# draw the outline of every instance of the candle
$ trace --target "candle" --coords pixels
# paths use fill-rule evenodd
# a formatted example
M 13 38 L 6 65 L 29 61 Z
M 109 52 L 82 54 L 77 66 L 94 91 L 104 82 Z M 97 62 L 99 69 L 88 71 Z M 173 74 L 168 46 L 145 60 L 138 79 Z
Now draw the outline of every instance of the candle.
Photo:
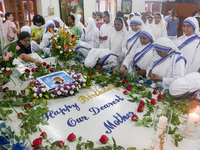
M 188 116 L 187 124 L 185 129 L 186 133 L 191 134 L 193 134 L 197 132 L 197 128 L 200 117 L 199 116 L 197 113 L 193 112 L 194 113 L 190 113 Z

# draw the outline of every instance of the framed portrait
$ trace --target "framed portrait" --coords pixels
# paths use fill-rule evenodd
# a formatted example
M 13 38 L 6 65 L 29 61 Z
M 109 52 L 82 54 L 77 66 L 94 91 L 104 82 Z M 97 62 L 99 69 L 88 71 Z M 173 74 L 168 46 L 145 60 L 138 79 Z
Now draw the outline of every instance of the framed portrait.
M 61 18 L 63 21 L 63 23 L 64 21 L 67 25 L 68 23 L 67 19 L 69 15 L 72 15 L 77 16 L 75 15 L 80 14 L 83 18 L 84 16 L 84 7 L 83 2 L 84 4 L 83 0 L 59 0 L 60 8 L 60 14 Z M 83 19 L 84 21 L 84 18 Z
M 132 0 L 122 0 L 121 9 L 121 11 L 125 14 L 130 14 L 132 11 Z

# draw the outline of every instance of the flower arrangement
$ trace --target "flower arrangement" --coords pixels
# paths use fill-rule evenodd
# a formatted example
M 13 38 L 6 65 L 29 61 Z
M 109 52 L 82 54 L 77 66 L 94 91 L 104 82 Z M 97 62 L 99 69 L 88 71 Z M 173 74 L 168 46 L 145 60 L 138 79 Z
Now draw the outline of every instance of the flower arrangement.
M 12 68 L 16 67 L 15 66 L 14 64 L 13 66 L 13 61 L 16 57 L 16 54 L 7 51 L 6 55 L 5 56 L 1 55 L 3 56 L 0 56 L 0 81 L 4 82 L 8 82 L 10 79 L 10 77 L 12 73 Z
M 62 31 L 60 30 L 58 30 L 58 33 L 54 33 L 54 32 L 52 29 L 51 31 L 53 34 L 53 39 L 51 39 L 49 43 L 51 44 L 51 56 L 56 56 L 58 60 L 64 62 L 68 61 L 73 57 L 71 56 L 75 55 L 75 51 L 74 47 L 76 47 L 77 41 L 76 43 L 77 37 L 77 35 L 73 37 L 70 32 L 65 30 L 65 25 L 64 23 Z

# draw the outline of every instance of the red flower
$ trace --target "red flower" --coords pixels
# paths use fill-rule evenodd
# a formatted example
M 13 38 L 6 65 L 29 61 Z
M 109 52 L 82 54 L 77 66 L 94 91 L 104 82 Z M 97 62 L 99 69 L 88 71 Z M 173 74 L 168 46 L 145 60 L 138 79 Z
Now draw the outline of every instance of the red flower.
M 72 142 L 73 141 L 76 139 L 76 135 L 73 134 L 75 133 L 71 133 L 71 135 L 70 133 L 67 139 L 67 140 Z
M 104 71 L 100 70 L 102 71 L 99 71 L 99 75 L 100 74 Z
M 90 72 L 89 71 L 87 75 L 91 77 L 93 74 Z
M 156 100 L 155 99 L 151 99 L 151 104 L 154 105 L 156 104 Z
M 50 72 L 53 72 L 55 70 L 52 68 L 51 67 Z
M 116 71 L 117 70 L 112 70 L 112 73 Z
M 131 116 L 133 117 L 131 118 L 133 122 L 134 121 L 138 121 L 139 117 L 135 114 Z
M 127 90 L 131 91 L 132 88 L 129 84 L 126 88 Z
M 15 90 L 13 90 L 13 94 L 17 94 L 17 91 Z
M 17 117 L 20 118 L 23 116 L 23 113 L 21 112 L 17 114 Z
M 21 94 L 25 94 L 25 90 L 21 90 Z
M 24 107 L 25 111 L 26 110 L 31 108 L 31 105 L 30 104 L 26 104 Z
M 142 99 L 139 104 L 139 105 L 143 107 L 145 104 L 145 103 Z
M 122 92 L 124 93 L 122 94 L 128 95 L 128 91 L 126 90 Z
M 36 69 L 32 68 L 31 71 L 34 72 L 35 70 Z
M 71 69 L 75 67 L 75 65 L 71 65 Z
M 10 88 L 6 87 L 4 89 L 3 87 L 3 92 L 6 92 L 10 90 L 8 89 Z
M 10 72 L 6 70 L 4 70 L 3 74 L 7 76 L 11 73 Z
M 158 93 L 157 89 L 154 89 L 152 93 L 155 94 L 157 94 Z
M 43 132 L 39 135 L 42 136 L 43 139 L 47 139 L 47 135 L 46 132 Z
M 138 106 L 137 111 L 139 112 L 143 112 L 143 108 L 144 109 L 142 106 Z
M 160 101 L 162 100 L 163 95 L 161 93 L 157 96 L 157 100 Z
M 32 147 L 34 147 L 34 150 L 36 150 L 40 147 L 38 146 L 42 144 L 42 138 L 40 137 L 41 138 L 36 138 L 33 142 Z
M 46 66 L 47 69 L 51 67 L 50 66 L 48 63 Z
M 106 135 L 102 135 L 100 139 L 99 140 L 101 143 L 106 144 L 109 140 L 109 139 Z
M 63 141 L 59 141 L 57 145 L 61 148 L 64 146 L 64 142 Z
M 125 79 L 124 78 L 122 82 L 123 84 L 127 83 L 127 80 Z
M 30 73 L 30 70 L 29 69 L 25 69 L 25 73 L 26 72 Z
M 38 72 L 39 70 L 39 68 L 35 68 L 35 71 Z
M 43 62 L 43 65 L 46 66 L 46 62 Z

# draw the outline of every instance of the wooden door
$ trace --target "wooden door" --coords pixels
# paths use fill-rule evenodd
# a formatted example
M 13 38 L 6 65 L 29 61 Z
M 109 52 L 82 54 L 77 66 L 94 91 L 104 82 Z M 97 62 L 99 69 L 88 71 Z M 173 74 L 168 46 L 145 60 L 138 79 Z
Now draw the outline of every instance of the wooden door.
M 168 13 L 168 11 L 174 8 L 175 9 L 177 13 L 177 18 L 178 16 L 180 23 L 179 21 L 178 32 L 178 36 L 181 36 L 183 34 L 182 31 L 182 26 L 184 19 L 190 16 L 192 16 L 193 12 L 200 9 L 200 3 L 196 3 L 192 2 L 188 3 L 184 2 L 186 3 L 169 2 L 165 2 L 164 4 L 163 2 L 162 13 L 165 17 Z
M 24 26 L 25 25 L 31 26 L 31 22 L 35 14 L 36 15 L 37 13 L 36 0 L 7 0 L 5 1 L 4 1 L 6 12 L 9 12 L 13 14 L 15 20 L 19 21 L 20 27 Z

